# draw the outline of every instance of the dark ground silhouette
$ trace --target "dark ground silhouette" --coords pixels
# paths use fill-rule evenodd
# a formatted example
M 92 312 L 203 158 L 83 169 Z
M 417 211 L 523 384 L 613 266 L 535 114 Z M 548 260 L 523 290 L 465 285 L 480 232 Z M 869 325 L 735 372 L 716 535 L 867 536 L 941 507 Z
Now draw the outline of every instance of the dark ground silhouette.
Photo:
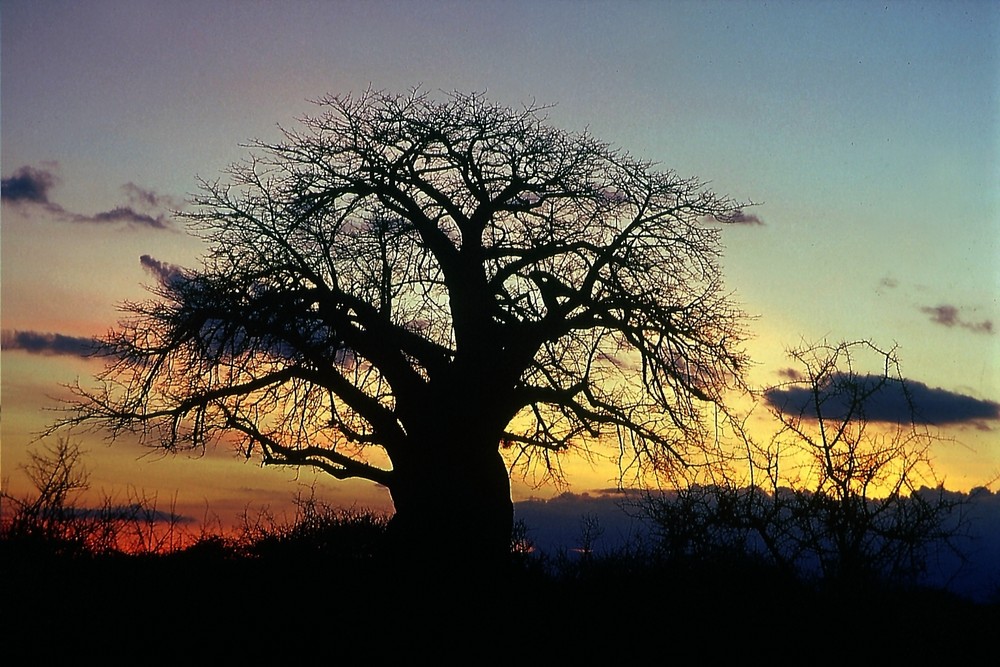
M 189 548 L 164 555 L 95 554 L 54 549 L 51 541 L 7 538 L 0 543 L 3 577 L 3 630 L 6 656 L 21 655 L 38 664 L 67 659 L 102 658 L 108 661 L 237 660 L 272 656 L 296 661 L 314 656 L 347 664 L 385 664 L 398 658 L 475 661 L 491 658 L 526 663 L 615 660 L 624 661 L 769 656 L 783 662 L 835 653 L 870 659 L 974 656 L 993 645 L 1000 622 L 1000 603 L 978 603 L 941 590 L 880 585 L 832 586 L 791 578 L 763 564 L 735 557 L 662 563 L 650 551 L 630 550 L 578 556 L 514 553 L 504 567 L 489 572 L 467 567 L 462 553 L 440 554 L 417 564 L 399 562 L 382 548 L 383 523 L 361 517 L 344 522 L 269 534 L 248 545 L 206 536 Z

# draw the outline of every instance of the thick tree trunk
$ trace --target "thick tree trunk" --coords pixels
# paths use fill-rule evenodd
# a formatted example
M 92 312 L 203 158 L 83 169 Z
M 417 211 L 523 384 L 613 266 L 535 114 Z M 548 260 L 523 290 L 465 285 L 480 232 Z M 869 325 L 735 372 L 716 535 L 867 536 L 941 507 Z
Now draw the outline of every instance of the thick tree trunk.
M 442 567 L 453 571 L 467 571 L 471 568 L 488 571 L 504 565 L 509 557 L 513 518 L 513 507 L 508 470 L 494 443 L 490 445 L 466 441 L 464 447 L 452 446 L 446 440 L 438 439 L 426 444 L 421 451 L 403 459 L 394 459 L 393 485 L 389 488 L 396 510 L 390 524 L 390 535 L 397 554 L 414 565 Z

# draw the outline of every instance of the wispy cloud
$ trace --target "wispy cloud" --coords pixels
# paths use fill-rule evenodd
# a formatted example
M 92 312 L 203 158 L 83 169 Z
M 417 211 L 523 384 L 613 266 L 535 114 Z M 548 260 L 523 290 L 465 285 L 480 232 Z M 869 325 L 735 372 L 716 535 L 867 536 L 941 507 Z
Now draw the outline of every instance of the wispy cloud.
M 968 424 L 981 425 L 985 421 L 1000 420 L 1000 403 L 976 398 L 940 388 L 933 388 L 923 383 L 910 380 L 903 382 L 888 382 L 864 402 L 864 418 L 871 422 L 890 423 L 913 423 L 938 426 Z M 765 392 L 765 402 L 782 413 L 816 418 L 814 388 L 805 384 L 797 384 L 773 388 Z M 851 406 L 848 397 L 819 389 L 824 418 L 840 420 L 847 417 Z M 847 381 L 860 387 L 873 387 L 884 380 L 881 376 L 858 376 L 849 378 L 843 374 L 830 377 L 829 387 L 836 387 Z
M 160 282 L 164 284 L 169 284 L 176 280 L 182 280 L 184 277 L 184 270 L 180 266 L 160 261 L 147 254 L 140 256 L 140 264 Z
M 158 229 L 166 229 L 172 226 L 165 213 L 155 216 L 138 212 L 129 206 L 122 206 L 92 215 L 73 214 L 70 219 L 74 222 L 102 224 L 107 223 L 125 223 L 130 225 L 143 226 Z
M 18 350 L 33 354 L 85 357 L 91 356 L 97 351 L 98 345 L 94 338 L 69 336 L 56 333 L 48 333 L 32 331 L 2 330 L 0 334 L 0 348 L 7 350 Z
M 54 170 L 57 165 L 51 162 L 51 168 L 37 168 L 23 165 L 12 176 L 2 179 L 2 202 L 23 207 L 35 207 L 60 220 L 86 224 L 118 224 L 164 230 L 174 228 L 166 209 L 177 208 L 176 202 L 171 198 L 140 187 L 130 182 L 121 187 L 128 203 L 94 214 L 85 214 L 68 210 L 50 199 L 50 191 L 60 182 Z
M 878 286 L 882 288 L 894 289 L 899 286 L 899 282 L 897 279 L 887 276 L 882 278 Z
M 699 221 L 706 224 L 720 223 L 730 225 L 757 226 L 763 226 L 765 223 L 760 217 L 741 208 L 737 208 L 724 214 L 704 216 L 699 218 Z
M 180 203 L 172 197 L 159 194 L 151 190 L 143 188 L 131 182 L 122 186 L 122 190 L 128 199 L 129 203 L 140 208 L 172 209 L 176 209 L 180 207 Z
M 71 516 L 87 519 L 94 519 L 124 521 L 137 521 L 143 524 L 154 523 L 179 524 L 190 524 L 195 523 L 196 519 L 188 515 L 182 515 L 149 507 L 142 503 L 131 503 L 92 508 L 68 508 L 68 512 Z
M 753 225 L 761 226 L 765 224 L 760 217 L 754 214 L 748 213 L 741 209 L 736 209 L 726 221 L 732 224 Z
M 947 304 L 931 307 L 920 307 L 921 312 L 930 315 L 932 322 L 951 328 L 956 327 L 967 329 L 976 333 L 995 334 L 994 325 L 992 320 L 973 321 L 963 318 L 957 306 Z

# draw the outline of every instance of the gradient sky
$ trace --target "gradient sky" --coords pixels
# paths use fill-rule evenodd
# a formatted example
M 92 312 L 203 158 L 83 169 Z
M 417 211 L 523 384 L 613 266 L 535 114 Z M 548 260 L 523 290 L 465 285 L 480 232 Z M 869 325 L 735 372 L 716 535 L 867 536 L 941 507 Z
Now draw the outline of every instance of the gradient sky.
M 0 14 L 0 131 L 2 135 L 2 476 L 12 493 L 26 488 L 18 467 L 33 433 L 51 421 L 59 384 L 89 377 L 99 368 L 78 358 L 79 339 L 102 334 L 117 320 L 116 303 L 144 297 L 143 286 L 172 265 L 195 265 L 201 246 L 174 226 L 168 214 L 197 189 L 197 177 L 213 178 L 246 153 L 241 141 L 275 138 L 323 94 L 408 89 L 483 91 L 501 104 L 551 103 L 550 122 L 567 130 L 583 130 L 686 176 L 698 176 L 721 193 L 760 204 L 748 210 L 764 223 L 724 229 L 727 284 L 754 319 L 749 350 L 757 362 L 752 382 L 777 383 L 787 347 L 814 341 L 865 338 L 897 348 L 905 377 L 927 389 L 928 401 L 946 400 L 977 409 L 947 426 L 935 455 L 948 487 L 963 491 L 1000 477 L 1000 6 L 994 2 L 587 2 L 535 1 L 409 2 L 57 0 L 4 0 Z M 94 436 L 78 435 L 86 443 L 94 492 L 121 494 L 134 487 L 201 517 L 207 505 L 225 521 L 246 504 L 282 503 L 314 475 L 256 468 L 218 450 L 200 460 L 151 458 L 124 442 L 108 449 Z M 337 503 L 384 503 L 386 494 L 370 485 L 321 482 L 323 496 Z M 612 486 L 614 470 L 567 461 L 569 479 L 575 492 Z M 515 499 L 548 492 L 515 480 Z

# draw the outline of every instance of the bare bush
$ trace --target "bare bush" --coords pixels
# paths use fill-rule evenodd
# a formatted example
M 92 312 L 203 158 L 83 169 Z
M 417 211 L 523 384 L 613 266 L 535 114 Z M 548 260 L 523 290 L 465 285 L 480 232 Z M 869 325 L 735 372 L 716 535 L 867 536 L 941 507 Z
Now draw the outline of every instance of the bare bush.
M 85 453 L 77 442 L 67 437 L 60 437 L 53 443 L 43 442 L 28 454 L 29 460 L 22 468 L 35 490 L 21 498 L 5 492 L 1 494 L 0 538 L 8 543 L 31 544 L 36 548 L 57 554 L 91 555 L 112 553 L 149 554 L 168 553 L 190 544 L 193 539 L 184 528 L 185 520 L 176 511 L 175 501 L 165 510 L 159 508 L 157 497 L 130 487 L 122 498 L 106 494 L 97 506 L 88 507 L 79 505 L 80 496 L 89 489 L 89 473 L 83 461 Z
M 952 548 L 965 527 L 962 518 L 963 497 L 946 493 L 935 477 L 930 448 L 939 439 L 918 420 L 894 350 L 882 350 L 866 340 L 798 349 L 790 354 L 803 368 L 790 373 L 791 381 L 764 392 L 780 428 L 764 445 L 752 438 L 742 424 L 735 425 L 738 447 L 722 456 L 715 465 L 686 479 L 667 495 L 650 497 L 644 506 L 657 529 L 664 554 L 671 558 L 726 554 L 761 558 L 791 572 L 842 582 L 862 582 L 874 579 L 913 582 L 924 572 L 932 548 Z M 895 420 L 884 419 L 886 402 L 894 406 Z M 872 363 L 862 370 L 864 356 Z

